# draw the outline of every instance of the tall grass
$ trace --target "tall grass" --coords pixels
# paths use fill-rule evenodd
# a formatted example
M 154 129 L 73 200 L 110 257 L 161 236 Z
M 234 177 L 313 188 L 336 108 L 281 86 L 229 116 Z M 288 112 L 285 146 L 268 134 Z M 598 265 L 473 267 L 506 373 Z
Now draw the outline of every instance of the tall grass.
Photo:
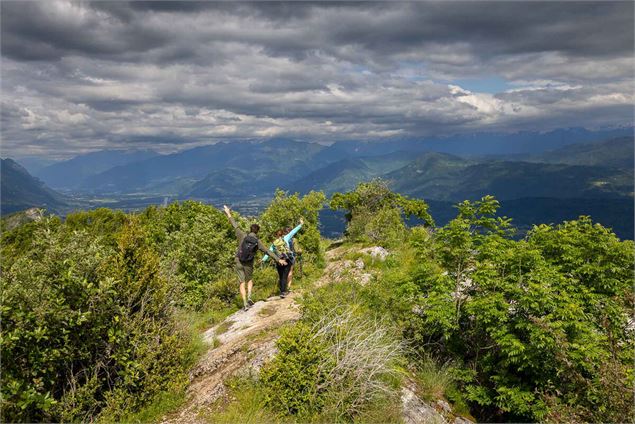
M 229 391 L 229 397 L 232 401 L 228 403 L 220 402 L 209 410 L 201 415 L 202 420 L 211 424 L 258 424 L 262 423 L 273 424 L 281 424 L 288 421 L 283 421 L 281 417 L 277 416 L 266 408 L 264 396 L 262 391 L 255 381 L 246 377 L 230 379 L 226 384 Z
M 430 358 L 424 358 L 421 362 L 416 371 L 415 376 L 417 384 L 419 390 L 418 395 L 425 400 L 431 400 L 446 398 L 446 393 L 450 390 L 454 383 L 454 379 L 452 375 L 449 363 L 445 363 L 439 364 Z

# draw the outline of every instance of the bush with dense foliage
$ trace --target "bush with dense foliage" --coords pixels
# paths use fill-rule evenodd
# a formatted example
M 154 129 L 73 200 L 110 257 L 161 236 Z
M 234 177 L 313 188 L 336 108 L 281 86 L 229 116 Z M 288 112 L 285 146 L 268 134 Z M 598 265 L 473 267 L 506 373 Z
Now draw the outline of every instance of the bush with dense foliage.
M 32 240 L 27 251 L 3 264 L 2 287 L 2 421 L 64 421 L 89 420 L 100 414 L 115 420 L 128 410 L 138 407 L 157 393 L 173 385 L 183 383 L 189 339 L 174 320 L 172 304 L 174 291 L 160 272 L 158 256 L 147 243 L 145 231 L 136 218 L 127 217 L 115 235 L 89 232 L 90 223 L 83 219 L 81 226 L 73 220 L 70 228 L 55 219 L 47 219 L 35 225 L 31 232 Z M 96 211 L 96 216 L 103 216 L 103 211 Z
M 336 210 L 345 210 L 347 223 L 346 234 L 350 241 L 367 241 L 388 247 L 397 245 L 405 240 L 406 234 L 406 228 L 401 215 L 415 217 L 423 221 L 425 225 L 434 225 L 434 221 L 428 212 L 428 205 L 422 200 L 409 198 L 391 191 L 385 181 L 377 179 L 370 182 L 358 184 L 355 190 L 347 193 L 334 193 L 330 201 L 330 208 Z
M 178 298 L 179 305 L 199 310 L 211 297 L 229 304 L 235 296 L 235 285 L 227 275 L 230 271 L 237 245 L 234 231 L 224 214 L 212 206 L 192 201 L 186 201 L 181 203 L 175 202 L 164 208 L 150 207 L 141 214 L 141 220 L 148 229 L 148 237 L 151 244 L 160 256 L 162 270 L 173 286 L 178 287 L 181 292 Z
M 464 394 L 481 420 L 614 422 L 633 418 L 633 404 L 623 394 L 631 391 L 633 382 L 633 335 L 627 325 L 633 305 L 633 242 L 619 240 L 611 231 L 585 217 L 556 226 L 538 225 L 522 240 L 516 241 L 509 237 L 509 220 L 494 216 L 499 203 L 487 196 L 479 202 L 458 204 L 459 216 L 426 240 L 412 236 L 419 260 L 404 283 L 418 287 L 417 293 L 410 297 L 413 313 L 408 313 L 406 335 L 412 346 L 423 352 L 434 352 L 439 358 L 455 360 L 464 365 L 460 377 Z
M 619 422 L 635 419 L 632 398 L 623 395 L 632 391 L 635 340 L 632 322 L 634 249 L 633 241 L 621 241 L 608 229 L 586 217 L 556 225 L 537 225 L 522 240 L 516 239 L 510 218 L 495 216 L 500 203 L 487 195 L 479 201 L 458 203 L 458 216 L 443 227 L 435 229 L 416 227 L 411 229 L 403 246 L 393 244 L 393 253 L 382 266 L 381 276 L 364 288 L 351 290 L 348 301 L 360 302 L 377 313 L 391 316 L 393 322 L 402 328 L 415 371 L 422 358 L 430 358 L 440 364 L 452 364 L 445 374 L 453 376 L 452 392 L 444 395 L 468 403 L 474 415 L 484 421 L 564 421 Z M 374 217 L 379 215 L 381 201 L 367 195 L 369 187 L 362 185 L 362 190 L 333 197 L 332 205 L 349 210 L 348 236 L 359 241 L 371 239 L 368 229 Z M 366 214 L 368 204 L 375 214 Z M 366 206 L 355 213 L 358 203 Z M 391 198 L 386 192 L 379 199 Z M 365 222 L 354 222 L 360 216 Z

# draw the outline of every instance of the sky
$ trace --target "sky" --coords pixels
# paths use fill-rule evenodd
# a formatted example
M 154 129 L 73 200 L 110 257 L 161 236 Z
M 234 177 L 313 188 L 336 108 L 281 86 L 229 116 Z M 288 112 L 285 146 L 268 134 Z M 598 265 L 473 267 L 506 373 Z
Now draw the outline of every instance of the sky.
M 254 3 L 79 1 L 0 1 L 2 156 L 31 156 L 63 157 L 103 149 L 150 149 L 165 152 L 221 141 L 281 137 L 320 142 L 406 138 L 481 132 L 545 131 L 563 127 L 596 127 L 633 125 L 634 94 L 634 2 L 397 2 Z

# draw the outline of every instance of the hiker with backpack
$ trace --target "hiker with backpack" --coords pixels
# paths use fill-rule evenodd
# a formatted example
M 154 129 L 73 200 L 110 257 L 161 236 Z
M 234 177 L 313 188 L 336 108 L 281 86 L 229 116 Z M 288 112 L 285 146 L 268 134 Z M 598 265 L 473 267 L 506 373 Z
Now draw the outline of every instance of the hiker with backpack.
M 302 227 L 304 222 L 301 217 L 299 225 L 292 229 L 288 228 L 284 229 L 279 229 L 276 233 L 276 239 L 270 248 L 274 250 L 281 257 L 288 263 L 286 266 L 277 265 L 277 269 L 279 276 L 279 281 L 280 297 L 283 298 L 288 294 L 289 290 L 288 281 L 289 283 L 289 274 L 292 270 L 294 257 L 290 243 L 293 238 Z M 263 263 L 268 260 L 268 256 L 266 254 L 263 258 Z
M 243 301 L 245 311 L 254 303 L 251 298 L 253 283 L 252 277 L 253 273 L 253 265 L 256 251 L 260 250 L 267 255 L 270 255 L 276 261 L 279 266 L 287 266 L 287 262 L 275 253 L 267 249 L 257 237 L 260 228 L 258 224 L 252 224 L 250 228 L 250 232 L 247 234 L 239 227 L 231 215 L 231 212 L 228 206 L 224 205 L 223 208 L 225 213 L 235 230 L 238 241 L 238 249 L 235 258 L 235 268 L 238 275 L 240 286 L 240 291 Z M 245 283 L 247 283 L 247 294 L 245 291 Z
M 291 257 L 290 259 L 291 252 L 287 243 L 284 239 L 284 229 L 279 229 L 276 233 L 277 238 L 273 242 L 275 251 L 286 263 L 285 265 L 277 264 L 276 267 L 279 277 L 279 283 L 280 297 L 283 298 L 288 294 L 287 286 L 288 280 L 288 276 L 292 266 Z

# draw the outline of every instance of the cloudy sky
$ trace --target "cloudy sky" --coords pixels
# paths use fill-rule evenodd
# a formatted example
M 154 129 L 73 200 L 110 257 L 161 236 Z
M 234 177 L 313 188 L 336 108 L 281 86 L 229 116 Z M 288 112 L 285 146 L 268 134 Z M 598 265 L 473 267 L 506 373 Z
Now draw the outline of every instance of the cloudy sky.
M 634 79 L 633 2 L 569 2 L 297 3 L 100 2 L 48 0 L 39 2 L 1 2 L 2 156 L 46 155 L 60 157 L 105 148 L 149 148 L 166 152 L 220 140 L 283 137 L 319 141 L 413 137 L 487 131 L 546 130 L 559 127 L 633 125 Z

